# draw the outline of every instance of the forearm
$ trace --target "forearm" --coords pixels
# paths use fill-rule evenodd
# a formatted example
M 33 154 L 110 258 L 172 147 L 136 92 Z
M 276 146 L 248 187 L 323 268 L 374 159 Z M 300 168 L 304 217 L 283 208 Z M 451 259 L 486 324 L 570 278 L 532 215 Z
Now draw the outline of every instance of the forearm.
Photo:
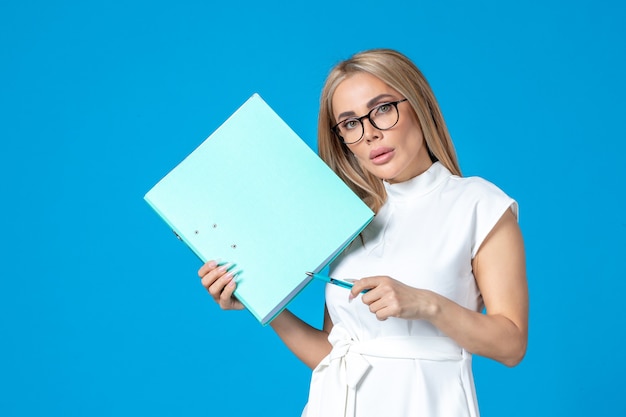
M 509 366 L 516 366 L 525 355 L 527 342 L 527 331 L 525 326 L 516 324 L 512 319 L 500 314 L 484 314 L 469 310 L 450 300 L 432 292 L 433 302 L 433 313 L 429 321 L 444 333 L 453 339 L 469 352 L 493 359 Z
M 330 352 L 332 347 L 328 340 L 328 333 L 317 329 L 309 325 L 287 310 L 284 310 L 281 314 L 274 319 L 270 324 L 273 329 L 290 350 L 306 365 L 313 370 L 323 358 Z

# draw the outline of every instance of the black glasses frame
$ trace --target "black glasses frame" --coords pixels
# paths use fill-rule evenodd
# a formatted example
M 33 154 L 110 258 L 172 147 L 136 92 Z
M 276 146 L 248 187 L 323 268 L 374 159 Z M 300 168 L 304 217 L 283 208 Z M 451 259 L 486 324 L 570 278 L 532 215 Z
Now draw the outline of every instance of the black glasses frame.
M 364 127 L 363 120 L 367 118 L 374 127 L 379 130 L 388 130 L 394 127 L 399 121 L 400 113 L 398 108 L 398 104 L 406 101 L 409 99 L 405 98 L 400 100 L 392 102 L 388 102 L 382 103 L 373 108 L 365 115 L 358 117 L 345 119 L 334 125 L 331 129 L 336 136 L 346 145 L 354 144 L 358 142 L 363 138 L 365 129 Z M 371 117 L 372 113 L 379 109 L 381 106 L 392 105 L 395 109 L 398 117 L 394 124 L 386 128 L 379 128 Z M 348 120 L 353 121 L 358 121 L 360 124 L 362 129 L 362 133 L 358 140 L 350 142 L 346 142 L 339 132 L 338 126 Z

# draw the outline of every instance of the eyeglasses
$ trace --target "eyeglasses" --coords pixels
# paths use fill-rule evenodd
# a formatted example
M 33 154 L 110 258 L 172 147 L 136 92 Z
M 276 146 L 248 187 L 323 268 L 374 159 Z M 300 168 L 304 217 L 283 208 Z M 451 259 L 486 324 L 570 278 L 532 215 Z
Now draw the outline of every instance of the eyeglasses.
M 376 129 L 382 130 L 386 130 L 390 129 L 396 125 L 399 119 L 398 104 L 408 100 L 407 98 L 393 102 L 382 103 L 370 110 L 368 114 L 360 117 L 354 117 L 343 120 L 330 129 L 347 145 L 352 144 L 360 141 L 364 135 L 364 130 L 363 119 L 367 118 Z

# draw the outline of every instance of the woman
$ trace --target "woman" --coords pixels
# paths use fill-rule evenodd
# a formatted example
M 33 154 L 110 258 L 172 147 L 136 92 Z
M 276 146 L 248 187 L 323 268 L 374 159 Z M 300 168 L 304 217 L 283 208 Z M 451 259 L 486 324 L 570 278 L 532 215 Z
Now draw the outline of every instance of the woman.
M 285 310 L 270 324 L 284 342 L 313 372 L 308 403 L 303 415 L 326 417 L 350 415 L 367 416 L 479 416 L 471 368 L 471 354 L 486 356 L 511 367 L 519 363 L 525 354 L 527 338 L 528 302 L 523 243 L 517 220 L 517 203 L 488 181 L 474 177 L 462 179 L 454 151 L 442 114 L 427 81 L 411 61 L 396 51 L 381 49 L 362 52 L 337 65 L 331 72 L 322 91 L 318 138 L 320 157 L 377 213 L 373 221 L 356 241 L 331 265 L 330 275 L 343 280 L 356 279 L 351 291 L 328 284 L 323 330 L 315 329 Z M 198 270 L 203 284 L 224 310 L 244 308 L 232 295 L 237 284 L 224 268 L 211 261 Z

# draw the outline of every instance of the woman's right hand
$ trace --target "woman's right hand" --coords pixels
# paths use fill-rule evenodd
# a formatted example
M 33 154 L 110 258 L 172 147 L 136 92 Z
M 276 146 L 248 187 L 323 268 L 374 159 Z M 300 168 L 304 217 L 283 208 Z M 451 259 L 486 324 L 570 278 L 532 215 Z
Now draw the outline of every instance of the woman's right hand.
M 228 264 L 220 265 L 215 261 L 208 261 L 199 269 L 198 274 L 201 279 L 202 284 L 213 298 L 216 303 L 224 310 L 240 310 L 244 308 L 243 304 L 233 295 L 236 285 L 233 272 L 228 272 Z

